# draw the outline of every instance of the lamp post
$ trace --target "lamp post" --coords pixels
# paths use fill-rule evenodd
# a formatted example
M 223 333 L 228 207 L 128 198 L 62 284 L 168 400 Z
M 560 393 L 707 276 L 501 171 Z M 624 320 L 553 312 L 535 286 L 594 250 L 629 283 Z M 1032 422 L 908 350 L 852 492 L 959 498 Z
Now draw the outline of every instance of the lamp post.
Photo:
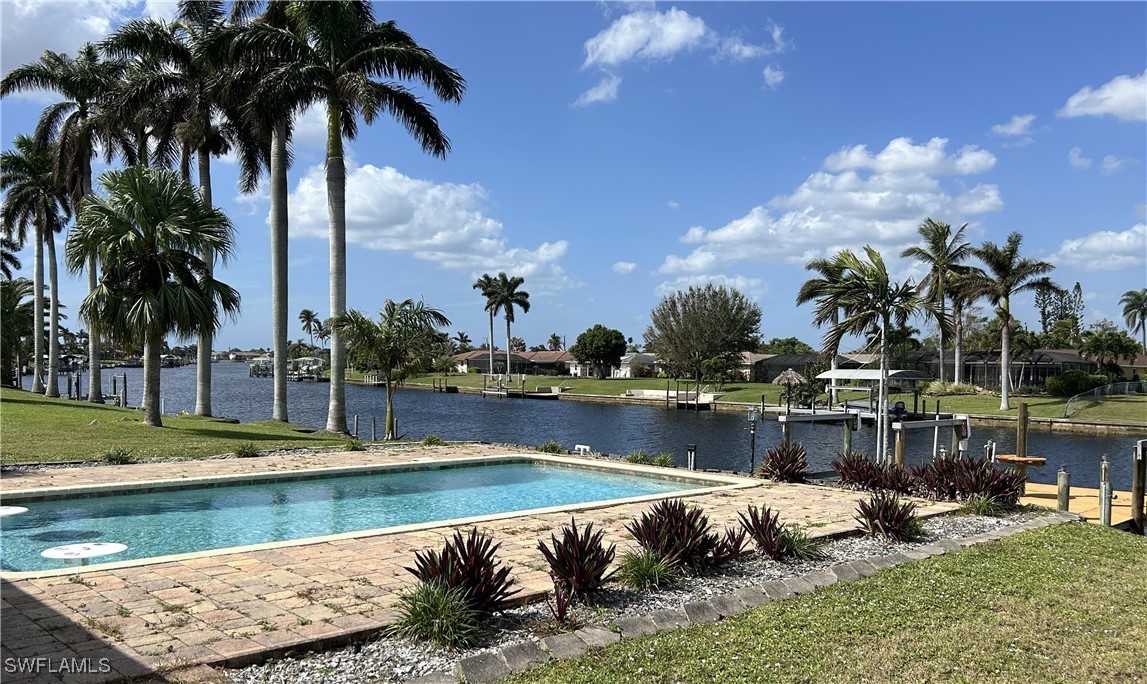
M 687 469 L 690 471 L 696 471 L 696 444 L 686 444 L 687 456 Z
M 750 465 L 749 474 L 752 475 L 755 469 L 755 433 L 757 418 L 757 411 L 755 406 L 748 407 L 748 414 L 747 416 L 749 424 L 750 444 Z

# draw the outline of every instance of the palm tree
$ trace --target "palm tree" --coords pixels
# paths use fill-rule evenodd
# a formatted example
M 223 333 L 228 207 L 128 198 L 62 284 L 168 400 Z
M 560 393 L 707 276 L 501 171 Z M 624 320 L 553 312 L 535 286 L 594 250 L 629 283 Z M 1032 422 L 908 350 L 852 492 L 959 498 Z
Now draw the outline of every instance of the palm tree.
M 6 235 L 0 235 L 0 276 L 6 280 L 13 280 L 13 271 L 22 268 L 22 264 L 16 253 L 22 248 L 18 243 L 10 238 Z
M 452 338 L 456 343 L 458 352 L 467 352 L 473 349 L 472 341 L 468 334 L 462 331 L 458 331 L 456 335 Z
M 909 318 L 921 312 L 936 313 L 933 303 L 920 298 L 917 286 L 910 281 L 899 283 L 891 280 L 882 257 L 874 248 L 865 245 L 866 261 L 849 250 L 843 250 L 816 266 L 826 277 L 820 287 L 814 321 L 825 322 L 838 310 L 842 316 L 841 320 L 830 327 L 824 336 L 823 347 L 826 352 L 837 349 L 845 335 L 874 336 L 879 342 L 880 376 L 878 395 L 877 442 L 880 449 L 879 460 L 887 459 L 888 445 L 887 383 L 890 347 L 893 330 L 906 326 Z
M 963 379 L 963 357 L 965 313 L 974 303 L 979 296 L 975 291 L 973 278 L 977 269 L 968 269 L 951 278 L 948 284 L 948 297 L 952 304 L 952 310 L 954 365 L 954 384 L 961 384 Z
M 19 387 L 21 375 L 19 358 L 21 339 L 31 333 L 34 327 L 33 302 L 27 298 L 33 295 L 33 283 L 24 277 L 13 280 L 0 281 L 0 381 Z
M 397 439 L 393 402 L 393 395 L 399 381 L 405 377 L 408 362 L 433 345 L 436 328 L 451 324 L 440 310 L 428 307 L 423 303 L 408 299 L 400 303 L 387 299 L 380 310 L 377 323 L 357 310 L 351 310 L 337 320 L 333 327 L 345 335 L 348 352 L 361 370 L 373 370 L 383 377 L 386 391 L 385 439 Z
M 264 24 L 252 25 L 245 35 L 246 44 L 272 55 L 279 65 L 263 78 L 253 97 L 259 108 L 322 102 L 327 108 L 327 141 L 326 164 L 330 238 L 330 317 L 338 319 L 346 312 L 346 228 L 344 138 L 354 139 L 359 115 L 369 126 L 383 111 L 397 118 L 427 153 L 444 158 L 451 145 L 428 106 L 398 81 L 420 80 L 442 100 L 458 102 L 466 85 L 457 71 L 446 66 L 392 22 L 376 23 L 369 3 L 344 0 L 336 2 L 291 2 L 284 11 L 297 28 L 297 32 Z M 330 397 L 327 430 L 346 433 L 345 388 L 345 350 L 338 326 L 332 330 Z M 379 76 L 397 81 L 374 79 Z
M 54 170 L 57 182 L 64 186 L 73 207 L 77 207 L 92 190 L 91 162 L 97 148 L 102 149 L 108 162 L 117 153 L 130 163 L 134 163 L 136 150 L 131 137 L 123 128 L 119 110 L 114 98 L 126 67 L 121 60 L 101 60 L 94 46 L 85 44 L 74 59 L 59 53 L 45 51 L 39 61 L 17 67 L 0 82 L 0 97 L 27 90 L 55 90 L 66 100 L 46 107 L 37 124 L 34 138 L 42 147 L 54 140 L 55 161 Z M 89 331 L 88 351 L 90 372 L 88 401 L 103 404 L 100 355 L 100 330 L 94 328 Z M 97 288 L 98 264 L 93 260 L 87 265 L 89 295 Z
M 1127 327 L 1133 333 L 1137 331 L 1141 334 L 1144 353 L 1147 353 L 1147 287 L 1139 290 L 1130 290 L 1124 293 L 1119 303 L 1123 306 L 1122 313 Z
M 518 276 L 510 277 L 504 272 L 499 272 L 493 292 L 497 309 L 502 309 L 506 323 L 507 346 L 506 351 L 506 373 L 511 375 L 511 351 L 514 346 L 511 336 L 511 323 L 515 320 L 514 307 L 520 308 L 523 313 L 527 313 L 530 307 L 529 298 L 529 293 L 518 289 L 524 282 L 524 278 Z
M 314 311 L 306 308 L 299 312 L 299 320 L 302 324 L 302 331 L 310 336 L 311 343 L 311 347 L 314 347 L 314 339 L 315 333 L 322 327 L 322 322 Z
M 843 275 L 842 266 L 833 259 L 818 258 L 812 260 L 805 266 L 806 270 L 814 271 L 820 274 L 820 278 L 813 278 L 804 282 L 798 292 L 795 302 L 799 305 L 812 301 L 818 301 L 814 312 L 813 323 L 817 328 L 826 325 L 834 326 L 839 323 L 840 309 L 835 303 L 828 300 L 827 295 L 839 286 L 839 282 Z M 838 370 L 838 359 L 839 351 L 838 347 L 823 348 L 822 353 L 829 356 L 830 370 L 834 371 Z M 830 394 L 830 403 L 835 404 L 838 400 L 837 390 L 833 389 Z
M 497 279 L 488 274 L 484 274 L 473 284 L 472 289 L 478 289 L 486 300 L 484 307 L 489 316 L 489 364 L 488 373 L 492 375 L 494 371 L 494 352 L 495 348 L 493 326 L 494 318 L 499 308 L 496 295 Z
M 926 280 L 927 296 L 938 308 L 940 317 L 946 317 L 947 286 L 951 279 L 966 268 L 961 263 L 970 255 L 971 245 L 962 239 L 968 224 L 963 225 L 953 235 L 951 226 L 947 223 L 936 221 L 929 217 L 919 226 L 918 231 L 923 239 L 923 245 L 910 247 L 902 251 L 901 257 L 912 258 L 928 267 L 929 273 Z M 942 386 L 945 378 L 945 324 L 939 326 L 939 381 Z
M 149 19 L 128 21 L 101 45 L 107 54 L 120 58 L 133 57 L 157 67 L 140 70 L 121 101 L 130 113 L 159 101 L 183 115 L 174 128 L 180 146 L 181 170 L 185 179 L 190 179 L 189 159 L 193 150 L 196 156 L 200 195 L 208 206 L 212 206 L 211 157 L 230 152 L 232 139 L 242 138 L 237 110 L 223 106 L 221 84 L 229 49 L 223 4 L 220 0 L 180 1 L 177 19 L 171 23 Z M 203 328 L 198 340 L 196 415 L 211 416 L 212 330 Z M 259 173 L 248 164 L 258 164 L 258 154 L 240 154 L 246 175 Z M 206 278 L 212 276 L 214 257 L 205 252 L 201 258 L 208 268 Z
M 1019 252 L 1023 237 L 1019 232 L 1011 232 L 1002 247 L 988 241 L 971 252 L 985 264 L 987 272 L 977 270 L 972 277 L 973 291 L 988 298 L 996 308 L 996 312 L 1001 324 L 1001 345 L 1000 368 L 1001 397 L 1000 410 L 1010 410 L 1009 395 L 1011 352 L 1010 347 L 1011 331 L 1014 321 L 1011 311 L 1010 300 L 1013 294 L 1034 289 L 1037 285 L 1037 277 L 1053 270 L 1054 266 L 1044 261 L 1021 258 Z
M 59 347 L 58 338 L 59 292 L 54 238 L 71 216 L 66 197 L 55 181 L 50 150 L 36 144 L 32 138 L 21 134 L 15 138 L 14 149 L 0 153 L 0 189 L 5 192 L 4 203 L 0 213 L 4 234 L 18 244 L 25 244 L 30 232 L 33 239 L 33 317 L 38 322 L 44 321 L 44 246 L 48 249 L 52 299 L 48 338 L 49 342 L 47 382 L 43 382 L 44 330 L 43 324 L 37 324 L 33 332 L 34 348 L 32 391 L 58 398 L 58 369 Z
M 547 348 L 551 351 L 561 351 L 563 346 L 562 337 L 555 332 L 550 335 L 547 341 Z
M 227 217 L 207 204 L 188 182 L 172 171 L 136 167 L 104 173 L 100 179 L 108 197 L 89 196 L 84 202 L 66 246 L 68 269 L 78 272 L 93 255 L 106 267 L 98 287 L 84 301 L 79 310 L 90 326 L 97 321 L 119 339 L 144 346 L 144 383 L 143 392 L 144 424 L 162 426 L 159 408 L 160 350 L 168 332 L 189 338 L 204 327 L 219 328 L 219 311 L 232 316 L 239 311 L 239 295 L 234 289 L 208 275 L 209 266 L 200 256 L 205 249 L 226 261 L 232 248 L 233 227 Z

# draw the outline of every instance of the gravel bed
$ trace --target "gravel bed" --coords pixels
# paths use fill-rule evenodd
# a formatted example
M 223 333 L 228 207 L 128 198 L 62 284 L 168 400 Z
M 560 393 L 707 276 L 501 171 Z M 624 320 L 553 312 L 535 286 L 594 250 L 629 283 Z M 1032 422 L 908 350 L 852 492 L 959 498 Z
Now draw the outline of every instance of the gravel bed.
M 456 661 L 510 644 L 529 640 L 536 642 L 549 635 L 586 625 L 607 623 L 623 615 L 639 615 L 733 592 L 737 588 L 798 576 L 839 562 L 889 554 L 941 539 L 956 539 L 1015 525 L 1044 514 L 1020 510 L 998 518 L 969 515 L 946 515 L 923 521 L 925 538 L 913 543 L 893 543 L 862 537 L 850 537 L 832 540 L 824 548 L 826 559 L 819 561 L 778 562 L 755 555 L 727 566 L 717 575 L 688 579 L 677 586 L 654 592 L 636 592 L 612 582 L 592 606 L 577 605 L 567 617 L 567 624 L 558 628 L 544 604 L 527 605 L 494 615 L 481 647 L 447 652 L 422 643 L 385 638 L 328 651 L 286 658 L 223 673 L 236 684 L 290 684 L 301 681 L 346 684 L 374 682 L 396 682 L 437 672 L 451 672 Z

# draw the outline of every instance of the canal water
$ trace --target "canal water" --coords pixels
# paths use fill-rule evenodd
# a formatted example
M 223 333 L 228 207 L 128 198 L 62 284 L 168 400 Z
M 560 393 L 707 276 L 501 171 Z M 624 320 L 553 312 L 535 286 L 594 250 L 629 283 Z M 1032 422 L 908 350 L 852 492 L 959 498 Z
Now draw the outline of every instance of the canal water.
M 732 411 L 698 412 L 667 410 L 661 406 L 625 405 L 582 402 L 486 398 L 472 394 L 446 394 L 402 388 L 396 393 L 395 405 L 401 436 L 415 441 L 432 434 L 444 439 L 509 443 L 534 446 L 553 439 L 571 450 L 576 443 L 590 446 L 594 451 L 624 454 L 640 449 L 652 454 L 670 452 L 679 465 L 685 465 L 686 444 L 697 444 L 697 467 L 746 471 L 750 462 L 750 438 L 746 414 Z M 1108 457 L 1115 489 L 1130 489 L 1132 449 L 1137 439 L 1147 439 L 1147 427 L 1142 434 L 1121 436 L 1051 433 L 1033 428 L 1028 437 L 1028 454 L 1047 457 L 1048 465 L 1028 470 L 1032 482 L 1054 483 L 1058 466 L 1067 464 L 1074 485 L 1098 488 L 1101 458 Z M 270 419 L 272 412 L 272 379 L 248 377 L 246 364 L 221 362 L 213 365 L 213 413 L 247 422 Z M 324 383 L 288 383 L 288 417 L 292 423 L 319 429 L 325 428 L 329 385 Z M 791 437 L 806 447 L 811 471 L 825 471 L 844 445 L 840 425 L 794 424 Z M 376 419 L 380 436 L 385 415 L 385 392 L 381 387 L 346 386 L 348 427 L 353 428 L 353 416 L 359 416 L 360 436 L 369 440 L 371 416 Z M 161 394 L 166 414 L 194 411 L 196 366 L 162 369 Z M 995 440 L 998 453 L 1014 453 L 1015 429 L 974 427 L 969 442 L 971 451 L 981 452 L 986 441 Z M 921 430 L 912 432 L 905 455 L 909 465 L 920 464 L 931 457 L 932 431 Z M 768 417 L 756 424 L 756 463 L 766 448 L 781 444 L 780 424 Z M 138 405 L 142 382 L 142 369 L 116 369 L 116 376 L 127 374 L 129 405 Z M 875 429 L 865 425 L 853 437 L 853 448 L 872 455 L 876 450 Z M 104 392 L 110 393 L 110 370 L 104 373 Z M 949 439 L 942 435 L 940 443 L 946 447 Z

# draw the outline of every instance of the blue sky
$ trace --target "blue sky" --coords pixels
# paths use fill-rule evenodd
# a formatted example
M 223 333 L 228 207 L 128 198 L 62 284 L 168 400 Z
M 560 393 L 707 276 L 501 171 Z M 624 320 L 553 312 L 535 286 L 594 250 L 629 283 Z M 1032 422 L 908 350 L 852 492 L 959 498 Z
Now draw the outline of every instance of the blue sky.
M 898 278 L 920 278 L 919 268 L 897 257 L 927 216 L 959 226 L 967 221 L 969 241 L 1002 243 L 1011 230 L 1024 233 L 1024 254 L 1056 263 L 1052 277 L 1068 288 L 1080 281 L 1085 294 L 1086 324 L 1105 317 L 1120 322 L 1120 294 L 1147 285 L 1147 4 L 1138 3 L 485 3 L 376 3 L 377 18 L 392 19 L 468 79 L 468 91 L 460 106 L 431 102 L 454 146 L 446 161 L 426 156 L 392 120 L 365 127 L 348 146 L 348 306 L 374 314 L 384 299 L 424 298 L 479 344 L 488 334 L 482 298 L 471 286 L 477 276 L 502 270 L 524 277 L 533 308 L 517 317 L 513 332 L 535 346 L 555 331 L 569 340 L 599 322 L 640 340 L 651 309 L 664 293 L 706 281 L 733 285 L 761 304 L 763 338 L 796 336 L 817 347 L 822 332 L 810 326 L 811 308 L 793 304 L 808 259 L 870 244 L 880 249 Z M 329 311 L 322 113 L 316 109 L 298 121 L 291 183 L 290 310 Z M 233 160 L 214 163 L 214 197 L 238 228 L 237 258 L 218 275 L 243 294 L 243 316 L 220 331 L 216 348 L 271 346 L 268 197 L 238 195 Z M 135 15 L 170 16 L 173 3 L 3 1 L 0 65 L 4 73 L 50 49 L 71 53 Z M 7 148 L 17 133 L 30 131 L 52 94 L 7 97 L 0 105 L 0 133 Z M 87 286 L 76 277 L 60 287 L 64 303 L 75 311 Z M 1015 311 L 1032 328 L 1039 324 L 1029 294 L 1017 299 Z M 290 337 L 305 337 L 292 323 Z

